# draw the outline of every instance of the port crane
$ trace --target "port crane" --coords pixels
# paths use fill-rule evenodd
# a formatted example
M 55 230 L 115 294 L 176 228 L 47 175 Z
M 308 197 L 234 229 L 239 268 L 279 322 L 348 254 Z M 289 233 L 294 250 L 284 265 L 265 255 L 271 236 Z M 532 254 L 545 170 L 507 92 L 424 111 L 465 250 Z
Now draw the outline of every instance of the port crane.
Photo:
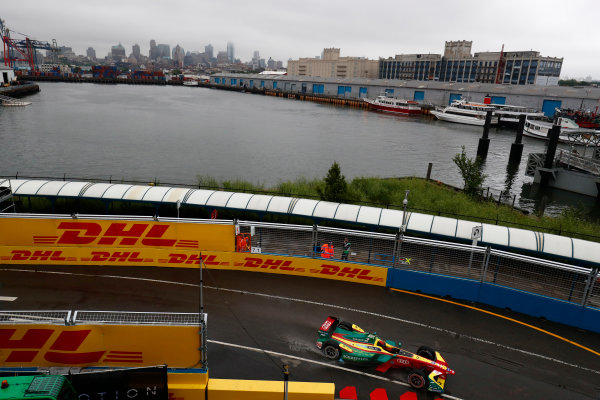
M 29 66 L 30 70 L 34 71 L 38 69 L 38 65 L 36 53 L 37 50 L 44 50 L 57 51 L 57 46 L 55 38 L 51 43 L 31 39 L 26 35 L 13 31 L 11 31 L 25 37 L 22 39 L 15 39 L 11 38 L 11 32 L 5 25 L 4 20 L 0 19 L 0 34 L 3 44 L 4 65 L 10 67 L 15 67 L 16 62 L 26 62 Z

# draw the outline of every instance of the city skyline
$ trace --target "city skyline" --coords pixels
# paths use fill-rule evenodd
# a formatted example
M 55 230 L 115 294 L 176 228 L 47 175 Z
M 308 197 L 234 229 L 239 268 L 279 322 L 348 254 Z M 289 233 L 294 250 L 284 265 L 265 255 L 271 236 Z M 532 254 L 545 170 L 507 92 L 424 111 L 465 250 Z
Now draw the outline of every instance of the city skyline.
M 500 51 L 503 44 L 506 51 L 535 50 L 547 57 L 564 57 L 562 77 L 587 77 L 600 78 L 600 53 L 591 50 L 589 42 L 597 37 L 600 29 L 593 19 L 595 2 L 587 0 L 574 0 L 567 8 L 557 1 L 533 2 L 508 1 L 499 6 L 482 6 L 481 2 L 469 0 L 452 3 L 432 1 L 429 7 L 386 1 L 367 8 L 363 3 L 334 1 L 323 3 L 310 0 L 299 7 L 269 0 L 256 4 L 238 0 L 232 0 L 214 7 L 208 2 L 183 1 L 179 7 L 166 7 L 158 4 L 133 0 L 125 3 L 108 0 L 101 4 L 57 1 L 50 3 L 34 1 L 26 13 L 15 2 L 4 5 L 1 16 L 9 30 L 26 33 L 30 38 L 46 41 L 57 40 L 59 46 L 71 46 L 76 54 L 85 54 L 88 47 L 94 48 L 98 57 L 104 57 L 116 43 L 122 43 L 129 55 L 134 44 L 139 44 L 141 54 L 148 56 L 150 39 L 173 46 L 179 45 L 187 51 L 202 51 L 210 43 L 216 52 L 226 51 L 228 41 L 235 45 L 235 57 L 248 63 L 257 49 L 263 57 L 284 60 L 318 56 L 324 48 L 335 47 L 341 49 L 341 55 L 374 59 L 392 57 L 397 54 L 426 53 L 442 53 L 444 40 L 473 40 L 473 52 Z M 578 14 L 577 18 L 564 17 L 569 10 L 590 10 Z

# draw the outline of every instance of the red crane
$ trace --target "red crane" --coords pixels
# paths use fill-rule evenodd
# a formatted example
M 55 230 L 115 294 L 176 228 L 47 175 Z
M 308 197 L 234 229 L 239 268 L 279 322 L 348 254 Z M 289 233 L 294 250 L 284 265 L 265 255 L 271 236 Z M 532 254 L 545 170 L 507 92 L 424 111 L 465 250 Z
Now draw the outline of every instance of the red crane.
M 503 43 L 502 48 L 500 54 L 496 78 L 496 84 L 501 84 L 503 81 L 503 77 L 505 64 L 504 45 Z
M 15 39 L 11 38 L 9 29 L 5 27 L 4 22 L 1 18 L 0 21 L 0 35 L 2 39 L 3 45 L 4 65 L 10 67 L 15 67 L 17 62 L 25 62 L 28 64 L 31 71 L 37 70 L 37 64 L 36 50 L 45 50 L 56 51 L 57 47 L 56 40 L 53 39 L 52 45 L 47 42 L 40 41 L 31 39 L 25 35 L 15 32 L 25 37 L 24 39 Z

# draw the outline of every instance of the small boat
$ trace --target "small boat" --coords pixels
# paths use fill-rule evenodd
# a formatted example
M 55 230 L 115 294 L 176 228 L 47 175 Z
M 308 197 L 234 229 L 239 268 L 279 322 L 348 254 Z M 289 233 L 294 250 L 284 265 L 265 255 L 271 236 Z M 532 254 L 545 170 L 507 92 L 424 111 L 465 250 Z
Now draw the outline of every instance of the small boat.
M 31 104 L 31 102 L 22 101 L 8 96 L 0 95 L 0 105 L 5 106 L 26 106 Z
M 2 106 L 9 107 L 7 106 L 15 107 L 26 106 L 31 104 L 31 102 L 17 101 L 8 101 L 4 100 L 0 103 Z
M 596 111 L 594 112 L 587 110 L 588 111 L 580 110 L 573 110 L 569 109 L 563 110 L 559 110 L 560 115 L 572 119 L 576 123 L 582 128 L 596 129 L 600 129 L 600 114 L 598 111 L 598 107 L 596 107 Z
M 483 126 L 485 123 L 486 115 L 488 111 L 494 112 L 497 108 L 485 104 L 468 102 L 464 99 L 454 101 L 448 106 L 441 108 L 437 107 L 436 110 L 432 110 L 431 112 L 437 119 L 445 121 L 465 124 Z M 494 125 L 498 124 L 498 116 L 492 113 L 491 124 Z
M 498 104 L 489 104 L 497 109 L 493 113 L 498 116 L 499 120 L 499 124 L 513 125 L 517 125 L 519 121 L 519 115 L 525 114 L 527 118 L 542 118 L 546 115 L 541 111 L 531 108 L 510 105 Z
M 561 128 L 561 132 L 559 136 L 559 142 L 575 145 L 590 146 L 600 146 L 600 131 L 590 129 L 580 128 L 578 124 L 574 121 L 565 117 L 560 117 L 558 121 Z M 545 140 L 549 140 L 549 133 L 554 123 L 545 121 L 532 119 L 526 119 L 523 135 Z
M 199 86 L 199 82 L 197 80 L 193 79 L 186 79 L 183 81 L 183 85 L 186 86 Z
M 374 110 L 393 113 L 408 114 L 422 114 L 421 106 L 418 102 L 409 100 L 401 99 L 394 98 L 381 95 L 375 99 L 371 99 L 363 98 L 363 102 L 364 101 L 369 104 L 369 108 Z

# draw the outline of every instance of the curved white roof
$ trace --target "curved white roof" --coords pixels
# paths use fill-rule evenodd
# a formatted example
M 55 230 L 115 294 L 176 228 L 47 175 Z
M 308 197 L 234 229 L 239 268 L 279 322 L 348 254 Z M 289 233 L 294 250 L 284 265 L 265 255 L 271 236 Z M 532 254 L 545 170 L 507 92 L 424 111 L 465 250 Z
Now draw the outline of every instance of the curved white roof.
M 262 213 L 266 212 L 340 221 L 393 229 L 400 229 L 404 216 L 402 210 L 388 209 L 307 199 L 268 195 L 175 187 L 133 185 L 118 183 L 71 182 L 58 180 L 51 181 L 47 180 L 6 179 L 0 177 L 0 186 L 10 186 L 15 195 L 28 196 L 71 198 L 78 197 L 91 199 L 136 201 L 171 204 L 181 200 L 181 204 L 243 210 Z M 600 243 L 551 234 L 452 218 L 418 213 L 407 212 L 407 230 L 415 233 L 430 234 L 450 239 L 471 240 L 472 227 L 482 226 L 481 242 L 510 249 L 531 251 L 551 256 L 558 256 L 577 262 L 600 264 Z

